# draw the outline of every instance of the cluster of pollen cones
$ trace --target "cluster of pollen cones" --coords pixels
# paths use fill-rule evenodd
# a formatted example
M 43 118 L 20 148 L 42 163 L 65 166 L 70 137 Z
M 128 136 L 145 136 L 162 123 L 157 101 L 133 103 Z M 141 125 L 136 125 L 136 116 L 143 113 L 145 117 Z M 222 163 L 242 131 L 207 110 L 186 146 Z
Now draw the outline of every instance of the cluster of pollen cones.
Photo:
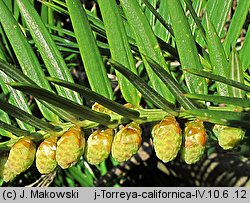
M 30 135 L 20 139 L 12 146 L 9 152 L 1 152 L 0 157 L 0 178 L 7 182 L 13 180 L 16 176 L 25 171 L 35 162 L 38 171 L 42 174 L 47 174 L 52 172 L 59 166 L 63 169 L 69 168 L 78 162 L 82 156 L 89 164 L 96 165 L 102 163 L 111 154 L 113 158 L 119 162 L 125 161 L 131 158 L 140 148 L 142 140 L 142 130 L 139 124 L 133 121 L 124 126 L 115 134 L 113 129 L 108 128 L 103 130 L 95 130 L 85 141 L 85 135 L 80 126 L 74 126 L 70 128 L 64 133 L 60 137 L 52 136 L 42 141 L 37 148 Z M 174 116 L 168 116 L 152 127 L 153 146 L 157 156 L 161 160 L 166 163 L 175 159 L 179 153 L 182 160 L 188 164 L 193 164 L 200 160 L 205 150 L 207 138 L 206 130 L 201 120 L 195 120 L 187 122 L 183 131 Z M 220 144 L 223 149 L 230 149 L 234 147 L 243 139 L 244 131 L 240 129 L 225 126 L 215 125 L 214 130 Z

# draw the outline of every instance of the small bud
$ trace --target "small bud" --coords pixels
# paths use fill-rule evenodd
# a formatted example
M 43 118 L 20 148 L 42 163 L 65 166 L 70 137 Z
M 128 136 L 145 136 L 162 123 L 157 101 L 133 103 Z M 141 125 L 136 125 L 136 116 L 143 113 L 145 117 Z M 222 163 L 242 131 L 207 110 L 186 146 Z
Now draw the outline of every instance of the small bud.
M 231 149 L 235 147 L 243 140 L 245 133 L 244 129 L 227 126 L 220 125 L 216 124 L 213 129 L 213 131 L 218 140 L 219 145 L 225 150 Z
M 92 110 L 103 113 L 110 114 L 116 114 L 114 112 L 107 108 L 96 102 L 92 105 Z
M 101 130 L 96 130 L 95 132 L 90 135 L 87 141 L 87 147 L 86 145 L 85 155 L 87 162 L 93 165 L 95 165 L 99 164 L 105 160 L 109 155 L 111 150 L 111 147 L 113 139 L 113 135 L 114 133 L 112 129 L 106 129 L 106 130 L 99 131 Z
M 128 160 L 133 154 L 137 153 L 138 150 L 141 144 L 142 139 L 141 137 L 142 131 L 139 125 L 140 124 L 138 124 L 134 122 L 130 122 L 132 123 L 128 124 L 120 130 L 118 132 L 115 136 L 112 145 L 112 155 L 117 161 L 122 162 Z
M 39 145 L 39 146 L 36 153 L 36 166 L 38 170 L 41 174 L 47 174 L 53 172 L 57 165 L 56 157 L 57 139 L 56 137 L 51 137 L 46 139 Z
M 193 121 L 186 123 L 186 127 L 184 133 L 184 146 L 182 146 L 181 151 L 181 156 L 184 161 L 188 164 L 192 164 L 195 163 L 200 160 L 205 150 L 206 140 L 207 140 L 206 131 L 202 122 L 197 120 L 195 121 Z
M 155 151 L 158 158 L 164 162 L 168 162 L 174 159 L 177 155 L 180 149 L 182 141 L 182 138 L 181 129 L 178 123 L 174 117 L 170 116 L 165 118 L 160 122 L 161 123 L 155 125 L 152 131 L 153 142 Z
M 9 153 L 9 155 L 6 163 L 4 167 L 3 176 L 4 181 L 8 182 L 9 181 L 13 180 L 16 176 L 25 171 L 31 166 L 35 158 L 36 151 L 36 147 L 35 145 L 30 138 L 26 137 L 25 137 L 16 142 L 12 147 Z
M 127 103 L 123 105 L 125 107 L 129 109 L 133 109 L 134 107 L 131 103 Z
M 84 134 L 81 130 L 81 128 L 77 126 L 73 126 L 75 127 L 71 127 L 68 131 L 63 134 L 57 143 L 56 158 L 56 160 L 61 168 L 65 169 L 70 167 L 77 163 L 82 155 L 83 155 L 86 141 L 85 142 Z

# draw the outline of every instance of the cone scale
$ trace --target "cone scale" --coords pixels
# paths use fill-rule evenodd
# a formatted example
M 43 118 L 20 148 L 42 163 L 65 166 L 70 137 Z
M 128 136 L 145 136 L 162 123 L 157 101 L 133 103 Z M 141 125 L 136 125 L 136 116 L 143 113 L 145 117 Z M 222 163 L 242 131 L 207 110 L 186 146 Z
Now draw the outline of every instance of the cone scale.
M 187 123 L 186 124 L 185 130 L 184 133 L 184 144 L 181 149 L 181 158 L 188 164 L 193 164 L 199 161 L 203 154 L 205 150 L 205 147 L 207 139 L 206 130 L 202 122 L 198 120 L 194 120 L 196 121 L 191 121 Z
M 36 147 L 32 140 L 30 138 L 26 137 L 25 137 L 16 142 L 12 147 L 9 153 L 9 155 L 3 171 L 3 180 L 7 182 L 13 180 L 16 176 L 25 171 L 31 166 L 35 158 L 36 151 Z
M 133 156 L 138 150 L 141 144 L 142 139 L 141 137 L 142 131 L 139 125 L 140 124 L 134 123 L 136 122 L 132 122 L 128 124 L 120 130 L 118 132 L 115 136 L 112 145 L 112 154 L 113 158 L 119 162 L 123 162 L 127 160 Z
M 236 147 L 243 139 L 245 134 L 245 132 L 243 129 L 239 128 L 232 127 L 228 126 L 218 125 L 216 124 L 213 129 L 213 131 L 218 140 L 219 145 L 225 150 L 231 149 Z
M 82 155 L 83 155 L 86 141 L 85 142 L 84 134 L 79 126 L 72 126 L 68 131 L 64 133 L 58 141 L 57 144 L 56 156 L 56 160 L 59 166 L 64 169 L 68 168 L 72 166 L 77 163 Z
M 159 123 L 154 126 L 152 132 L 153 141 L 154 149 L 156 153 L 157 157 L 165 163 L 175 159 L 180 149 L 182 141 L 182 138 L 181 129 L 178 123 L 174 117 L 170 116 L 165 118 Z
M 89 136 L 88 141 L 87 139 L 87 144 L 85 152 L 85 157 L 88 163 L 94 165 L 100 164 L 102 162 L 109 156 L 113 139 L 113 135 L 114 133 L 112 129 L 107 129 L 105 130 L 97 130 Z
M 39 145 L 39 146 L 36 153 L 36 166 L 38 170 L 41 174 L 46 174 L 50 173 L 54 171 L 57 165 L 56 156 L 57 142 L 57 138 L 55 137 L 51 137 L 46 139 Z

